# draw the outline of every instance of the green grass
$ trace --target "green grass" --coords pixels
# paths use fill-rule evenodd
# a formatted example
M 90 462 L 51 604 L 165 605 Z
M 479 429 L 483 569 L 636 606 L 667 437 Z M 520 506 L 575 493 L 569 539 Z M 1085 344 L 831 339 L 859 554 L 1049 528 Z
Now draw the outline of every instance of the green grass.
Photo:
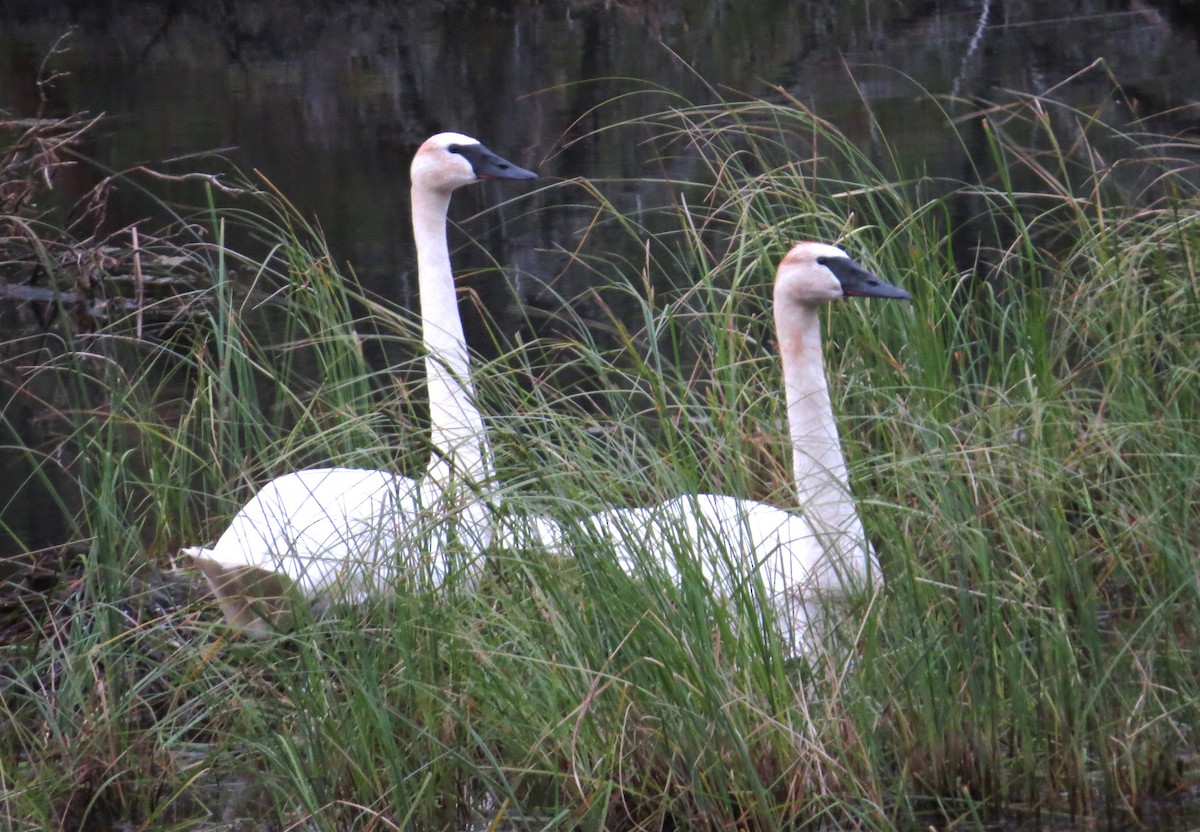
M 847 637 L 809 665 L 785 658 L 751 591 L 720 604 L 694 583 L 628 578 L 602 549 L 578 539 L 569 562 L 535 551 L 495 552 L 476 591 L 415 592 L 331 614 L 258 644 L 230 636 L 194 574 L 171 570 L 178 546 L 212 539 L 264 479 L 309 464 L 366 465 L 419 473 L 424 453 L 418 337 L 411 318 L 366 295 L 284 197 L 265 187 L 187 216 L 204 234 L 161 233 L 149 245 L 193 279 L 186 324 L 137 339 L 131 317 L 88 329 L 66 324 L 8 345 L 3 395 L 13 403 L 36 395 L 55 417 L 43 443 L 24 450 L 35 479 L 69 471 L 81 494 L 61 504 L 79 546 L 57 585 L 10 592 L 22 623 L 3 646 L 0 825 L 14 829 L 97 828 L 125 818 L 144 828 L 215 829 L 244 816 L 278 829 L 450 828 L 502 818 L 532 828 L 976 828 L 999 817 L 1130 822 L 1159 798 L 1192 790 L 1197 777 L 1200 503 L 1200 216 L 1194 144 L 1115 126 L 1049 99 L 1014 98 L 945 125 L 987 149 L 964 181 L 942 181 L 905 168 L 883 137 L 871 157 L 798 103 L 779 96 L 696 107 L 684 103 L 605 130 L 631 132 L 670 169 L 693 171 L 642 224 L 605 200 L 606 182 L 564 184 L 593 218 L 567 266 L 589 276 L 588 296 L 565 299 L 551 338 L 497 341 L 500 357 L 476 364 L 509 510 L 563 515 L 705 489 L 788 504 L 790 464 L 769 304 L 773 264 L 796 239 L 832 240 L 913 295 L 911 304 L 846 303 L 827 310 L 826 357 L 855 492 L 887 583 L 855 607 Z M 46 222 L 6 238 L 59 268 L 80 244 Z M 363 356 L 374 339 L 393 366 L 376 367 Z

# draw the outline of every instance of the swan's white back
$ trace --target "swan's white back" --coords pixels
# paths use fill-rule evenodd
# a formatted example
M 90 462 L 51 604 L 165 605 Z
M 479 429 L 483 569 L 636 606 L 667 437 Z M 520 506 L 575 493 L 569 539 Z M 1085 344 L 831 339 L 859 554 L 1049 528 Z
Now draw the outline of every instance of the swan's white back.
M 688 569 L 698 572 L 710 592 L 719 600 L 745 594 L 771 606 L 786 646 L 795 653 L 808 630 L 808 613 L 804 604 L 796 604 L 797 588 L 805 585 L 821 560 L 821 550 L 802 518 L 765 504 L 724 495 L 702 494 L 682 496 L 648 507 L 612 509 L 587 518 L 587 533 L 611 546 L 618 563 L 627 574 L 637 576 L 648 570 L 660 573 L 658 577 L 680 586 Z
M 304 470 L 270 480 L 236 516 L 215 546 L 202 555 L 218 563 L 252 567 L 285 575 L 302 595 L 312 598 L 330 594 L 346 600 L 359 600 L 371 593 L 391 590 L 399 575 L 439 586 L 446 578 L 452 556 L 448 541 L 452 529 L 462 553 L 467 560 L 487 546 L 491 532 L 486 505 L 469 501 L 461 510 L 444 504 L 440 488 L 378 470 L 331 468 Z M 462 565 L 473 572 L 471 562 Z
M 790 654 L 808 653 L 819 641 L 811 622 L 822 617 L 823 606 L 852 589 L 866 588 L 878 570 L 873 557 L 844 559 L 838 552 L 828 550 L 804 516 L 756 501 L 718 494 L 683 495 L 651 506 L 605 510 L 565 526 L 539 525 L 540 544 L 561 553 L 576 545 L 592 546 L 602 555 L 611 555 L 626 574 L 681 586 L 687 574 L 698 574 L 718 601 L 748 594 L 770 608 L 785 649 Z

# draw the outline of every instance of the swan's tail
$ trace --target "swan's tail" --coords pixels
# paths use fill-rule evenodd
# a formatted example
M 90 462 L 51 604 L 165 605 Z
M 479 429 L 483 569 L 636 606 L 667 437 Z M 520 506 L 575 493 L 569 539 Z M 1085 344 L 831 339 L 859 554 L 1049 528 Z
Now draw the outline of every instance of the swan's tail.
M 181 554 L 190 557 L 209 585 L 229 625 L 237 631 L 251 637 L 262 638 L 277 630 L 284 624 L 288 606 L 287 602 L 291 584 L 287 577 L 277 572 L 246 565 L 228 566 L 213 558 L 214 550 L 202 547 L 181 548 Z

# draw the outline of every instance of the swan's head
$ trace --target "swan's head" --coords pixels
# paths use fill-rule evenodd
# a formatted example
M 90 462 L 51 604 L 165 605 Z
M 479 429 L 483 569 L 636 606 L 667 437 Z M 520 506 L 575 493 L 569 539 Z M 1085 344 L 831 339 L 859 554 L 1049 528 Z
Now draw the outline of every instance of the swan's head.
M 846 297 L 870 297 L 900 299 L 910 299 L 909 293 L 867 271 L 836 246 L 813 242 L 803 242 L 794 246 L 783 259 L 778 268 L 775 286 L 776 303 L 783 301 L 808 305 L 816 305 Z
M 413 187 L 446 192 L 477 181 L 487 179 L 535 179 L 537 175 L 502 158 L 473 138 L 459 133 L 445 132 L 432 136 L 423 143 L 414 156 L 410 169 Z

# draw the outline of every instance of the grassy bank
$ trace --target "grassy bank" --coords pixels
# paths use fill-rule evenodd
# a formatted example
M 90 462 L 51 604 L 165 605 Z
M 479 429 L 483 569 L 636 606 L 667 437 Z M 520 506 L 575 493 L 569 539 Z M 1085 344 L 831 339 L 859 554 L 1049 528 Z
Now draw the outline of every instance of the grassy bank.
M 68 316 L 6 345 L 5 420 L 33 396 L 51 427 L 25 454 L 33 477 L 79 490 L 62 501 L 76 534 L 57 581 L 14 574 L 3 655 L 0 818 L 12 829 L 136 827 L 334 829 L 452 828 L 499 819 L 532 828 L 976 828 L 996 816 L 1126 823 L 1195 785 L 1198 717 L 1200 397 L 1200 200 L 1195 187 L 1197 146 L 1069 110 L 1049 98 L 1005 101 L 946 125 L 979 152 L 961 181 L 932 181 L 898 162 L 882 137 L 867 152 L 783 94 L 776 98 L 672 109 L 607 129 L 630 131 L 677 176 L 676 198 L 639 225 L 603 199 L 609 183 L 566 183 L 593 214 L 592 234 L 627 241 L 623 258 L 583 242 L 569 259 L 593 276 L 591 293 L 564 301 L 548 337 L 510 341 L 478 373 L 510 510 L 563 514 L 701 489 L 789 504 L 789 460 L 769 303 L 774 263 L 795 239 L 835 240 L 869 267 L 913 292 L 912 304 L 838 304 L 826 314 L 826 358 L 855 492 L 887 584 L 855 609 L 845 639 L 809 664 L 788 660 L 750 597 L 723 606 L 686 583 L 631 579 L 585 540 L 566 563 L 538 551 L 497 551 L 475 591 L 407 591 L 391 602 L 340 611 L 258 644 L 230 637 L 196 578 L 174 559 L 179 545 L 212 539 L 263 479 L 304 465 L 337 463 L 419 471 L 424 453 L 413 321 L 363 293 L 282 197 L 264 189 L 187 217 L 150 247 L 191 281 L 161 329 L 139 335 L 136 311 L 84 325 Z M 64 270 L 47 239 L 86 249 L 92 238 L 33 222 L 24 203 L 7 206 L 8 243 Z M 263 243 L 254 256 L 225 244 L 232 227 Z

